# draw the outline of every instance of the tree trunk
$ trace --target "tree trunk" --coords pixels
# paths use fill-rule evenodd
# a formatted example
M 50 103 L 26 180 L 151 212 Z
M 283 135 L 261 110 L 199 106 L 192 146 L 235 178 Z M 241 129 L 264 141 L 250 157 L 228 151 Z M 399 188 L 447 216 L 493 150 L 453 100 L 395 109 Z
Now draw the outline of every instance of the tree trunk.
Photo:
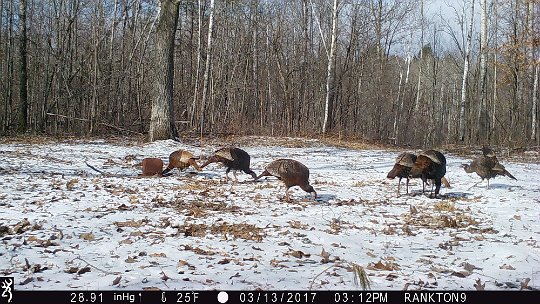
M 493 61 L 493 80 L 492 97 L 490 111 L 491 111 L 490 116 L 490 120 L 493 126 L 495 126 L 495 117 L 498 100 L 498 52 L 494 52 Z M 493 24 L 494 22 L 494 31 L 495 29 L 494 38 L 494 45 L 498 45 L 498 14 L 497 9 L 498 5 L 497 0 L 494 0 L 493 7 L 494 11 L 493 13 L 494 19 Z M 492 128 L 488 135 L 488 140 L 492 139 L 494 133 Z
M 153 88 L 151 118 L 149 136 L 150 141 L 169 139 L 173 139 L 177 136 L 173 116 L 173 95 L 174 61 L 175 34 L 178 21 L 179 9 L 179 0 L 161 0 L 160 5 L 159 18 L 156 30 L 155 72 Z
M 333 104 L 335 97 L 335 72 L 336 50 L 337 31 L 338 13 L 338 0 L 334 0 L 333 8 L 332 13 L 333 13 L 332 20 L 332 31 L 330 51 L 328 62 L 326 89 L 325 109 L 324 116 L 323 128 L 322 133 L 324 134 L 328 132 L 333 126 Z
M 425 1 L 421 0 L 420 8 L 421 12 L 421 17 L 420 15 L 421 20 L 420 31 L 421 29 L 420 44 L 420 52 L 419 65 L 418 78 L 416 92 L 416 96 L 414 106 L 414 113 L 417 113 L 419 109 L 420 105 L 421 89 L 422 81 L 421 83 L 422 77 L 423 60 L 424 40 L 424 2 Z M 416 133 L 417 128 L 414 128 L 414 129 Z
M 530 44 L 529 48 L 530 70 L 529 72 L 533 81 L 532 80 L 531 113 L 531 134 L 530 138 L 532 141 L 536 141 L 537 129 L 537 112 L 538 90 L 539 65 L 537 56 L 536 55 L 537 51 L 536 51 L 534 43 L 535 35 L 535 30 L 534 26 L 537 18 L 534 9 L 534 2 L 530 0 L 528 7 L 528 28 L 527 30 L 529 38 Z
M 480 95 L 478 111 L 477 124 L 477 141 L 482 144 L 488 144 L 487 140 L 488 120 L 486 106 L 486 95 L 487 57 L 488 46 L 487 35 L 487 0 L 480 0 L 481 16 L 481 24 L 480 29 L 481 33 L 480 62 Z
M 472 35 L 474 16 L 474 1 L 471 1 L 471 17 L 468 30 L 467 37 L 467 41 L 465 47 L 463 72 L 462 76 L 461 97 L 459 123 L 460 128 L 459 133 L 459 140 L 464 142 L 465 138 L 465 133 L 466 129 L 465 125 L 466 123 L 465 118 L 466 96 L 466 88 L 469 69 L 470 57 L 470 51 L 471 47 Z
M 195 82 L 190 120 L 190 125 L 195 127 L 195 121 L 196 107 L 198 98 L 199 90 L 201 58 L 202 40 L 202 6 L 203 8 L 202 0 L 198 0 L 198 23 L 197 46 L 197 58 L 196 67 Z
M 212 52 L 212 34 L 213 30 L 214 8 L 214 0 L 210 0 L 210 10 L 208 30 L 207 47 L 206 61 L 205 66 L 205 70 L 203 78 L 203 89 L 201 102 L 200 121 L 200 135 L 202 139 L 204 128 L 205 108 L 208 86 L 211 62 Z
M 538 124 L 537 120 L 538 104 L 538 84 L 539 80 L 540 64 L 536 62 L 533 85 L 532 96 L 532 110 L 531 131 L 531 135 L 530 139 L 533 141 L 537 141 L 537 134 Z
M 18 132 L 23 133 L 27 131 L 28 127 L 28 100 L 27 96 L 28 92 L 27 65 L 27 39 L 26 22 L 27 0 L 20 0 L 19 5 L 19 51 L 20 59 L 19 68 L 20 72 L 19 79 L 20 79 L 19 86 L 19 92 L 20 104 L 18 124 Z

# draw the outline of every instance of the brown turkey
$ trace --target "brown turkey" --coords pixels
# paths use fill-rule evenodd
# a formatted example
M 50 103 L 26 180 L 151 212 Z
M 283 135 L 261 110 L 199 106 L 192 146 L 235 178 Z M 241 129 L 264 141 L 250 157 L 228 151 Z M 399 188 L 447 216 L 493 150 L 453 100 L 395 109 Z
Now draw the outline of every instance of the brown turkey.
M 232 169 L 235 179 L 235 181 L 238 182 L 236 171 L 240 170 L 247 174 L 250 174 L 256 180 L 256 175 L 250 168 L 250 155 L 245 151 L 239 148 L 235 147 L 227 147 L 217 150 L 201 167 L 201 169 L 212 163 L 216 163 L 217 162 L 221 163 L 227 167 L 226 174 L 227 179 L 229 179 L 228 174 Z
M 257 180 L 265 176 L 274 176 L 281 180 L 286 185 L 286 200 L 290 202 L 289 189 L 294 186 L 298 186 L 307 193 L 313 193 L 315 200 L 317 196 L 316 192 L 309 182 L 309 169 L 304 164 L 292 159 L 278 159 L 268 164 L 263 172 L 256 178 Z
M 494 153 L 491 149 L 487 147 L 482 148 L 483 155 L 476 158 L 469 164 L 462 164 L 462 166 L 467 173 L 475 173 L 482 178 L 480 182 L 487 178 L 487 187 L 489 190 L 489 180 L 498 176 L 506 176 L 515 180 L 517 180 L 513 175 L 508 172 L 502 164 L 500 164 Z
M 139 175 L 142 176 L 162 176 L 163 174 L 163 165 L 164 165 L 162 160 L 158 158 L 144 158 L 142 162 L 142 174 Z
M 442 179 L 446 173 L 446 161 L 445 157 L 441 152 L 434 150 L 427 150 L 421 152 L 418 156 L 410 172 L 410 176 L 414 178 L 420 177 L 423 182 L 423 194 L 425 191 L 425 185 L 429 179 L 433 180 L 435 187 L 435 191 L 433 196 L 433 188 L 430 197 L 434 197 L 436 198 L 439 193 L 442 181 Z
M 168 173 L 175 168 L 178 168 L 181 172 L 190 166 L 190 165 L 194 167 L 197 171 L 201 171 L 201 169 L 195 160 L 200 158 L 194 156 L 193 154 L 187 151 L 183 150 L 178 150 L 171 153 L 169 157 L 169 163 L 167 167 L 163 172 L 164 175 Z
M 399 177 L 397 194 L 399 195 L 400 191 L 401 178 L 406 178 L 406 192 L 408 195 L 409 175 L 410 171 L 416 160 L 417 156 L 411 153 L 403 152 L 396 159 L 395 165 L 389 173 L 388 172 L 387 178 L 392 179 Z

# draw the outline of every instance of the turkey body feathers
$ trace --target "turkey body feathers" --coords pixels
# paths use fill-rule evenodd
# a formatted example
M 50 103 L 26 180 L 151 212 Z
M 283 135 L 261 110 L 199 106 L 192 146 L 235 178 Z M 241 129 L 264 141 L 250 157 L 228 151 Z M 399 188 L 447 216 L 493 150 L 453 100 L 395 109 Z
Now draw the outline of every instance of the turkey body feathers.
M 317 195 L 316 192 L 310 184 L 309 181 L 309 169 L 303 164 L 295 160 L 291 159 L 279 159 L 274 161 L 267 165 L 265 169 L 256 179 L 259 179 L 264 176 L 273 176 L 278 178 L 285 184 L 286 188 L 286 197 L 289 201 L 288 188 L 295 186 L 299 186 L 303 190 L 309 193 L 313 193 L 316 199 Z
M 163 172 L 163 174 L 166 174 L 175 168 L 178 168 L 181 172 L 190 166 L 193 166 L 197 171 L 201 171 L 201 169 L 195 160 L 200 158 L 194 156 L 193 154 L 187 151 L 183 150 L 179 150 L 172 152 L 169 156 L 169 163 L 167 167 Z
M 398 185 L 398 189 L 397 191 L 399 195 L 401 180 L 402 178 L 406 178 L 406 190 L 408 194 L 408 189 L 409 177 L 410 171 L 416 160 L 417 156 L 411 153 L 403 152 L 397 158 L 394 166 L 391 171 L 387 174 L 387 178 L 394 179 L 395 177 L 399 177 Z
M 476 173 L 482 180 L 487 179 L 488 181 L 488 189 L 489 187 L 489 179 L 493 178 L 497 176 L 506 176 L 515 180 L 517 180 L 514 176 L 507 171 L 504 166 L 500 163 L 491 149 L 484 147 L 482 149 L 483 155 L 476 158 L 469 164 L 463 164 L 462 166 L 467 173 Z
M 441 179 L 446 173 L 446 159 L 444 155 L 440 152 L 435 150 L 428 150 L 420 153 L 417 158 L 410 172 L 410 176 L 414 178 L 420 177 L 424 183 L 429 179 L 433 180 L 436 187 L 434 194 L 435 198 L 438 194 L 442 183 Z
M 229 147 L 225 148 L 222 148 L 216 151 L 201 167 L 201 169 L 212 163 L 221 163 L 227 168 L 226 173 L 228 178 L 228 173 L 232 170 L 240 170 L 247 174 L 250 174 L 255 180 L 256 175 L 250 168 L 250 155 L 245 151 L 239 148 L 233 147 Z M 236 172 L 234 172 L 236 181 Z

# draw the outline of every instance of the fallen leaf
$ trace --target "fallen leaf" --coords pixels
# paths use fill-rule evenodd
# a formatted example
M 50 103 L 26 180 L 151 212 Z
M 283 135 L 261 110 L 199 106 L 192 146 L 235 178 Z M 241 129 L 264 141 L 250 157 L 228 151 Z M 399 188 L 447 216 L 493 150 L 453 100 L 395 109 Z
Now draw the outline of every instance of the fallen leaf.
M 78 275 L 82 275 L 83 274 L 91 271 L 91 268 L 89 266 L 85 266 L 87 267 L 80 268 L 77 272 Z
M 525 278 L 527 279 L 523 279 L 525 280 L 521 282 L 521 285 L 520 290 L 527 290 L 531 287 L 528 286 L 528 282 L 529 283 L 531 279 L 529 278 Z
M 367 252 L 366 254 L 371 257 L 373 258 L 377 257 L 377 255 L 371 252 Z
M 322 248 L 320 256 L 324 259 L 322 260 L 328 261 L 330 256 L 331 255 L 327 252 L 326 252 L 324 248 Z
M 470 264 L 466 262 L 462 264 L 462 265 L 466 271 L 471 272 L 477 269 L 481 270 L 482 268 L 477 267 L 474 265 Z
M 482 284 L 481 279 L 477 279 L 475 282 L 475 284 L 473 285 L 476 289 L 477 291 L 481 291 L 485 290 L 485 283 Z
M 94 241 L 95 239 L 95 237 L 93 233 L 82 233 L 80 236 L 80 238 L 85 240 L 88 241 Z
M 288 254 L 296 258 L 300 259 L 304 257 L 308 257 L 309 259 L 310 255 L 310 254 L 303 253 L 302 251 L 296 250 L 292 250 L 294 251 L 290 251 Z
M 72 179 L 66 183 L 66 189 L 69 191 L 73 190 L 74 186 L 78 183 L 79 180 L 75 178 L 73 179 Z
M 381 261 L 380 261 L 376 263 L 369 263 L 367 267 L 365 268 L 372 270 L 388 270 L 386 271 L 400 270 L 400 267 L 396 264 L 392 262 L 387 262 L 386 264 Z
M 462 278 L 464 278 L 470 275 L 470 272 L 464 270 L 462 271 L 456 271 L 452 272 L 452 274 L 451 275 Z
M 500 268 L 501 269 L 510 270 L 514 270 L 516 269 L 512 266 L 508 264 L 504 264 L 498 268 Z
M 122 222 L 118 222 L 118 221 L 112 223 L 118 227 L 127 227 L 138 228 L 146 224 L 147 222 L 147 220 L 143 219 L 138 221 L 130 220 Z
M 162 275 L 161 279 L 164 281 L 166 281 L 170 279 L 170 277 L 169 277 L 163 272 L 162 271 Z
M 116 285 L 119 284 L 120 280 L 121 281 L 122 276 L 119 276 L 113 280 L 112 285 Z
M 189 264 L 187 261 L 183 260 L 179 260 L 177 263 L 177 267 L 181 267 L 186 265 L 190 265 Z
M 130 256 L 124 261 L 127 263 L 135 263 L 136 261 L 136 259 Z

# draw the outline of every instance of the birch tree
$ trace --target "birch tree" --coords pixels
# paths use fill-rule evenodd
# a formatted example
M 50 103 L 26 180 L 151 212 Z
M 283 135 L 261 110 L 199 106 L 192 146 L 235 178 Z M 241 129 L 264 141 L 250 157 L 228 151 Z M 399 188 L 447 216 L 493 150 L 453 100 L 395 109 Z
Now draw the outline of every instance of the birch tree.
M 335 72 L 336 50 L 337 31 L 338 13 L 338 0 L 334 0 L 333 4 L 332 15 L 332 30 L 330 52 L 328 59 L 328 64 L 326 82 L 326 94 L 325 103 L 324 120 L 322 133 L 325 134 L 332 127 L 333 113 L 333 104 L 335 96 Z
M 214 0 L 210 0 L 210 10 L 208 30 L 207 43 L 206 61 L 205 66 L 205 71 L 203 77 L 203 89 L 201 103 L 201 107 L 200 116 L 201 114 L 200 123 L 200 136 L 203 137 L 204 126 L 205 110 L 205 106 L 207 95 L 208 88 L 209 76 L 211 70 L 212 46 L 212 37 L 214 18 Z
M 480 8 L 481 12 L 480 17 L 480 38 L 481 42 L 480 51 L 480 92 L 478 108 L 477 127 L 477 140 L 486 143 L 487 137 L 488 121 L 486 105 L 486 100 L 487 54 L 488 43 L 487 38 L 487 27 L 487 0 L 480 0 Z
M 535 68 L 533 84 L 532 97 L 532 110 L 531 131 L 531 135 L 530 139 L 533 141 L 537 141 L 537 133 L 538 123 L 537 119 L 538 105 L 538 89 L 539 83 L 538 85 L 539 79 L 540 65 L 537 61 L 535 64 Z
M 155 44 L 155 74 L 153 86 L 153 90 L 151 116 L 149 136 L 150 141 L 174 138 L 177 136 L 173 116 L 173 95 L 174 61 L 175 35 L 178 21 L 179 9 L 179 0 L 160 0 L 159 18 L 157 23 Z
M 423 65 L 422 63 L 423 59 L 424 41 L 424 2 L 425 1 L 421 0 L 420 7 L 420 32 L 421 30 L 420 37 L 420 50 L 419 63 L 420 61 L 418 76 L 416 94 L 415 102 L 414 107 L 414 112 L 417 113 L 420 105 L 421 89 L 422 81 L 421 83 L 422 77 L 422 69 Z
M 465 129 L 466 131 L 465 123 L 466 125 L 465 116 L 465 112 L 467 92 L 467 82 L 469 70 L 470 58 L 471 46 L 473 26 L 474 16 L 474 0 L 471 0 L 471 10 L 470 21 L 467 33 L 467 39 L 465 47 L 464 58 L 464 62 L 462 78 L 461 91 L 461 98 L 459 120 L 459 140 L 464 142 L 465 138 Z
M 535 36 L 535 27 L 534 29 L 535 21 L 537 16 L 534 9 L 535 5 L 535 1 L 529 1 L 528 8 L 528 22 L 527 29 L 529 44 L 529 58 L 531 62 L 530 66 L 530 70 L 531 78 L 533 79 L 532 83 L 531 110 L 531 134 L 530 138 L 532 141 L 536 141 L 537 131 L 537 116 L 538 90 L 539 66 L 540 66 L 535 43 L 540 43 L 534 41 L 540 38 Z

